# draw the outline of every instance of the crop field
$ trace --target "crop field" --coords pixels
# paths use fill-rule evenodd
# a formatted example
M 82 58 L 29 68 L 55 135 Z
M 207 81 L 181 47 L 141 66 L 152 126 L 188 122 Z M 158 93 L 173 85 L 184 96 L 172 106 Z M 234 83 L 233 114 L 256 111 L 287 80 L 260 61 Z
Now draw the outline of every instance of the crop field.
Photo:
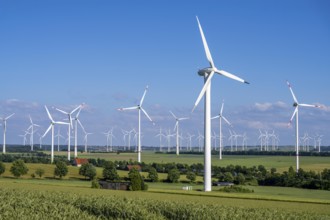
M 54 219 L 71 217 L 78 216 L 83 219 L 106 219 L 110 217 L 120 218 L 145 219 L 239 219 L 330 219 L 330 192 L 325 192 L 329 195 L 320 196 L 323 192 L 315 191 L 309 193 L 314 199 L 306 199 L 300 198 L 295 201 L 296 195 L 303 193 L 306 190 L 298 189 L 293 193 L 287 188 L 277 191 L 287 195 L 272 199 L 268 191 L 275 192 L 272 186 L 253 195 L 235 194 L 233 195 L 215 191 L 207 193 L 197 191 L 167 190 L 160 190 L 160 182 L 154 186 L 150 184 L 151 191 L 143 192 L 132 192 L 95 189 L 90 189 L 90 181 L 62 180 L 40 180 L 0 178 L 1 213 L 3 218 L 20 218 L 24 216 L 36 219 L 41 219 L 46 215 L 52 215 Z M 16 213 L 11 210 L 15 202 Z
M 287 171 L 290 166 L 295 167 L 296 161 L 295 163 L 296 157 L 294 156 L 265 156 L 243 155 L 223 155 L 223 159 L 219 161 L 218 155 L 212 155 L 212 165 L 219 166 L 235 165 L 239 165 L 249 167 L 255 166 L 262 165 L 269 169 L 274 167 L 279 172 Z M 157 154 L 151 151 L 144 151 L 142 154 L 142 161 L 146 163 L 158 162 L 159 163 L 169 163 L 169 162 L 190 164 L 197 163 L 204 163 L 204 155 L 182 154 L 178 156 L 174 154 Z M 301 168 L 307 171 L 312 170 L 317 172 L 322 170 L 326 168 L 330 169 L 330 157 L 304 156 L 300 156 L 300 168 Z M 137 153 L 119 153 L 121 154 L 113 153 L 80 153 L 77 157 L 84 158 L 97 158 L 109 160 L 113 161 L 117 160 L 118 161 L 128 160 L 136 161 L 137 157 Z M 61 155 L 67 155 L 63 152 L 60 152 Z

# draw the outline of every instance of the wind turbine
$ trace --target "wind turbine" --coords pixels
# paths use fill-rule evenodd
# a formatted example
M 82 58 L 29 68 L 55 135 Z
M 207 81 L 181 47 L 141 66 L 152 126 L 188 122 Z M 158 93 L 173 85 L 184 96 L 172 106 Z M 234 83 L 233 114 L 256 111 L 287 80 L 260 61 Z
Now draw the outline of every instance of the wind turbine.
M 199 75 L 204 77 L 204 85 L 195 103 L 193 110 L 195 109 L 204 95 L 205 95 L 204 102 L 204 149 L 205 147 L 204 154 L 204 191 L 211 191 L 212 189 L 211 184 L 212 186 L 211 177 L 211 116 L 210 118 L 211 110 L 211 80 L 215 73 L 219 74 L 237 81 L 248 84 L 248 82 L 234 75 L 223 70 L 218 70 L 214 64 L 212 57 L 205 38 L 203 31 L 197 16 L 196 16 L 199 28 L 205 51 L 208 62 L 209 60 L 210 67 L 207 67 L 198 71 Z
M 50 113 L 49 112 L 48 108 L 45 106 L 46 111 L 48 116 L 50 120 L 50 125 L 42 137 L 43 139 L 47 133 L 51 130 L 52 130 L 51 145 L 51 163 L 55 162 L 54 161 L 54 125 L 56 124 L 69 125 L 69 123 L 58 121 L 54 121 Z
M 159 134 L 158 134 L 154 137 L 158 137 L 159 135 L 160 141 L 160 150 L 162 153 L 162 137 L 166 137 L 165 136 L 162 132 L 162 131 L 161 127 L 160 130 Z
M 219 158 L 221 161 L 222 157 L 222 140 L 221 142 L 222 138 L 222 119 L 224 119 L 224 120 L 228 125 L 232 127 L 231 123 L 223 116 L 224 101 L 223 100 L 221 107 L 220 112 L 217 116 L 210 118 L 213 119 L 219 118 L 219 135 L 220 139 L 219 152 Z
M 189 119 L 190 118 L 182 117 L 184 118 L 179 118 L 174 115 L 172 111 L 170 111 L 170 112 L 176 121 L 174 129 L 174 132 L 176 129 L 176 154 L 179 155 L 179 123 L 180 121 Z
M 71 149 L 70 151 L 71 142 L 70 144 L 71 138 L 71 128 L 73 128 L 72 119 L 72 114 L 76 111 L 82 107 L 82 105 L 79 105 L 79 106 L 75 108 L 75 109 L 70 112 L 67 112 L 63 110 L 56 108 L 56 110 L 62 113 L 67 115 L 68 117 L 69 122 L 68 125 L 69 125 L 68 128 L 68 160 L 70 160 L 70 153 Z M 75 153 L 74 157 L 76 158 L 77 156 L 76 147 L 75 149 Z
M 33 146 L 34 142 L 34 135 L 35 131 L 34 129 L 35 125 L 37 127 L 41 127 L 38 125 L 33 123 L 33 121 L 30 115 L 29 116 L 30 122 L 31 124 L 29 128 L 27 129 L 30 130 L 31 128 L 30 141 L 31 147 L 31 151 L 35 150 L 33 149 L 34 145 Z
M 4 121 L 3 122 L 2 124 L 3 126 L 3 152 L 5 155 L 6 151 L 6 136 L 7 124 L 7 120 L 12 117 L 15 113 L 12 114 L 6 117 L 2 118 L 0 118 L 0 120 Z
M 296 117 L 296 132 L 295 130 L 296 136 L 296 172 L 298 172 L 299 168 L 299 126 L 298 115 L 299 107 L 314 107 L 319 108 L 322 106 L 307 104 L 303 104 L 299 103 L 295 95 L 289 82 L 287 80 L 287 84 L 292 95 L 294 101 L 293 106 L 295 108 L 289 123 L 288 126 L 290 126 L 295 115 Z
M 134 110 L 138 110 L 138 161 L 140 164 L 141 160 L 141 111 L 143 112 L 148 119 L 152 122 L 153 122 L 152 120 L 147 113 L 142 107 L 143 102 L 147 91 L 148 90 L 148 86 L 146 86 L 144 93 L 140 101 L 139 105 L 131 107 L 124 108 L 120 108 L 118 109 L 119 111 Z
M 77 154 L 77 138 L 78 124 L 78 122 L 83 131 L 85 135 L 86 138 L 86 132 L 84 128 L 81 123 L 81 122 L 78 117 L 79 117 L 79 115 L 82 109 L 84 104 L 81 104 L 79 110 L 75 116 L 74 118 L 75 122 L 75 129 L 74 127 L 75 135 L 75 139 L 74 154 L 75 159 L 78 155 Z M 86 143 L 85 145 L 85 150 L 86 148 Z M 85 152 L 87 152 L 86 149 Z
M 65 138 L 60 134 L 60 128 L 59 130 L 58 128 L 57 133 L 54 137 L 57 137 L 57 151 L 59 152 L 60 138 L 64 138 L 63 139 Z

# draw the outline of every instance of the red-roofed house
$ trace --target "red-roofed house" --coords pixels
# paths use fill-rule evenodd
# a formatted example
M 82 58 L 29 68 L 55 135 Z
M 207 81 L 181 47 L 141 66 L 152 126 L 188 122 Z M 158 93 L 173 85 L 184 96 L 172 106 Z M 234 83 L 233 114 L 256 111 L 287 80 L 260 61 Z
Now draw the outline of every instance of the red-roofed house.
M 84 158 L 75 158 L 74 161 L 74 165 L 78 167 L 81 167 L 82 164 L 84 164 L 88 163 L 88 159 Z

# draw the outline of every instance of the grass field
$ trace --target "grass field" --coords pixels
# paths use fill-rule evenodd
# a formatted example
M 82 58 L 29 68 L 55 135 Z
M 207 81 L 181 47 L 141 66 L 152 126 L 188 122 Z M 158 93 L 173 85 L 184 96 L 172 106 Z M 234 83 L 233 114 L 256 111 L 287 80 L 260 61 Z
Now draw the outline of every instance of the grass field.
M 212 165 L 219 166 L 235 165 L 239 165 L 249 167 L 263 165 L 268 169 L 274 167 L 279 172 L 287 171 L 290 166 L 295 167 L 296 161 L 295 163 L 296 157 L 294 156 L 257 156 L 249 155 L 251 156 L 243 155 L 224 155 L 222 160 L 219 160 L 218 155 L 212 155 Z M 142 161 L 146 163 L 150 163 L 154 162 L 161 163 L 170 163 L 170 162 L 191 164 L 196 163 L 204 163 L 204 155 L 198 155 L 182 154 L 178 156 L 174 154 L 156 154 L 150 151 L 146 151 L 142 153 Z M 325 169 L 326 168 L 330 169 L 330 157 L 302 156 L 300 158 L 300 167 L 306 171 L 312 170 L 317 172 Z M 119 153 L 121 154 L 113 153 L 80 153 L 77 157 L 84 158 L 97 158 L 109 160 L 113 161 L 117 160 L 118 161 L 128 160 L 136 161 L 137 157 L 137 153 Z M 60 155 L 66 155 L 65 152 L 56 152 Z

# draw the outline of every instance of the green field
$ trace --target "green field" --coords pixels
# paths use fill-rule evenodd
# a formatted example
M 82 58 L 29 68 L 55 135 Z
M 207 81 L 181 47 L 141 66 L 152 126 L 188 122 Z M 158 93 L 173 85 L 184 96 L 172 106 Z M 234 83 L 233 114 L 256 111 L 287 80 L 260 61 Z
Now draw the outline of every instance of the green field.
M 239 165 L 249 167 L 255 166 L 262 165 L 269 169 L 274 167 L 279 172 L 287 171 L 290 166 L 295 167 L 296 161 L 296 156 L 264 156 L 242 155 L 224 155 L 222 160 L 219 160 L 218 155 L 212 155 L 212 165 L 219 166 L 235 165 Z M 178 156 L 174 154 L 157 154 L 153 152 L 149 151 L 142 152 L 142 161 L 148 164 L 149 163 L 157 162 L 158 163 L 167 163 L 171 162 L 178 163 L 184 163 L 189 164 L 204 163 L 204 156 L 200 155 L 182 154 Z M 317 172 L 322 170 L 326 168 L 330 169 L 330 157 L 302 156 L 300 158 L 300 167 L 306 171 L 312 170 Z M 113 153 L 82 153 L 78 154 L 78 158 L 97 158 L 109 160 L 113 161 L 117 160 L 118 161 L 128 160 L 136 161 L 137 157 L 137 153 L 119 153 L 121 154 Z M 66 155 L 66 152 L 55 152 L 59 155 Z
M 153 204 L 161 204 L 172 212 L 171 217 L 165 218 L 168 214 L 156 211 L 157 219 L 174 219 L 175 208 L 189 212 L 188 204 L 193 204 L 194 209 L 201 207 L 217 216 L 210 214 L 209 219 L 215 219 L 221 215 L 223 219 L 330 219 L 330 191 L 300 189 L 296 188 L 256 186 L 243 186 L 254 191 L 254 193 L 227 193 L 219 191 L 220 187 L 213 187 L 211 192 L 203 192 L 203 184 L 171 183 L 148 183 L 149 188 L 147 192 L 118 191 L 97 189 L 91 189 L 91 183 L 80 176 L 78 167 L 70 166 L 68 175 L 61 180 L 55 179 L 53 174 L 55 165 L 47 164 L 27 164 L 30 172 L 20 178 L 15 179 L 9 171 L 11 164 L 6 162 L 6 171 L 0 178 L 0 194 L 14 196 L 13 203 L 17 203 L 21 194 L 31 196 L 31 201 L 40 201 L 51 193 L 55 199 L 58 195 L 59 207 L 64 207 L 69 217 L 73 213 L 80 213 L 88 207 L 84 205 L 77 205 L 77 201 L 86 199 L 86 203 L 93 203 L 100 200 L 100 204 L 92 214 L 83 212 L 81 218 L 86 219 L 107 219 L 102 211 L 112 208 L 107 203 L 113 203 L 113 199 L 134 204 L 134 201 L 138 201 L 137 207 L 147 213 L 151 212 L 149 219 L 154 219 L 154 211 Z M 219 160 L 215 155 L 212 159 L 212 164 L 217 166 L 240 165 L 248 167 L 262 165 L 269 169 L 274 166 L 279 172 L 286 171 L 290 165 L 294 167 L 296 157 L 282 156 L 224 156 L 223 160 Z M 203 163 L 203 155 L 182 155 L 178 156 L 171 154 L 156 154 L 152 152 L 143 152 L 142 159 L 145 163 L 166 163 L 170 162 L 191 164 L 196 163 Z M 330 157 L 301 157 L 301 167 L 306 170 L 320 171 L 326 168 L 330 168 Z M 91 158 L 100 158 L 114 161 L 127 160 L 135 160 L 136 153 L 89 153 L 87 154 L 79 154 L 80 157 Z M 31 175 L 39 168 L 45 169 L 45 175 L 41 178 L 32 178 Z M 182 186 L 191 185 L 194 190 L 190 191 L 182 190 Z M 127 171 L 117 171 L 121 177 L 129 176 Z M 97 168 L 97 177 L 102 178 L 102 168 Z M 168 174 L 159 174 L 159 180 L 165 180 Z M 68 207 L 64 205 L 68 200 L 73 201 Z M 181 175 L 180 181 L 186 181 L 185 175 Z M 196 216 L 202 216 L 202 211 L 197 211 Z M 197 182 L 202 181 L 202 177 L 198 176 Z M 33 206 L 25 209 L 39 209 Z M 18 216 L 11 216 L 7 218 L 21 218 Z M 193 216 L 182 219 L 195 219 Z M 148 176 L 143 171 L 141 175 Z M 23 210 L 21 215 L 27 215 Z M 34 216 L 30 218 L 39 219 Z

